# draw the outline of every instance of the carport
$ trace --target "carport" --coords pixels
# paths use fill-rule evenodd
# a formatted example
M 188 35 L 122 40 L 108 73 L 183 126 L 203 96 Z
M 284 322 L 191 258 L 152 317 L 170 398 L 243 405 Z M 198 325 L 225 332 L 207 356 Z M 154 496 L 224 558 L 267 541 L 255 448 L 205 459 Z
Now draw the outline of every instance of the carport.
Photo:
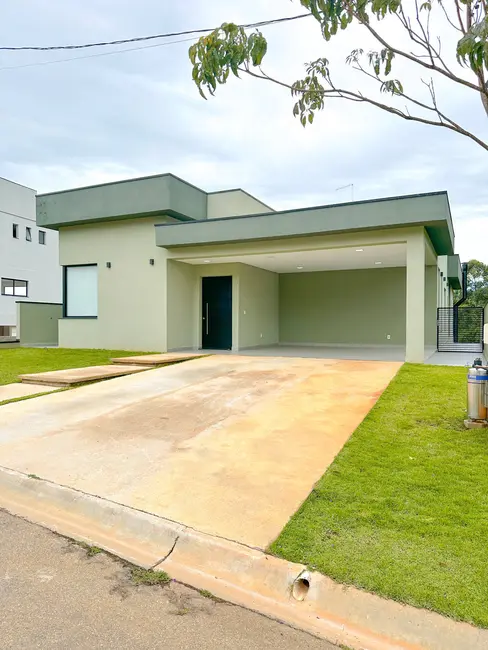
M 451 227 L 447 196 L 440 193 L 293 211 L 156 226 L 156 242 L 167 250 L 167 342 L 169 350 L 186 348 L 229 349 L 250 354 L 362 359 L 423 361 L 435 350 L 438 277 L 437 256 L 452 253 Z

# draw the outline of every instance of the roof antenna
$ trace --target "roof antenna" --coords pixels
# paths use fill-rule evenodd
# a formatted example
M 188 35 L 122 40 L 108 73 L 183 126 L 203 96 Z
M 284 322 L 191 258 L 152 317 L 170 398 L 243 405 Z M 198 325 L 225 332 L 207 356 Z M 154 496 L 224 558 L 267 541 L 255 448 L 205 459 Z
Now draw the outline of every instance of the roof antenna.
M 337 187 L 335 191 L 343 190 L 344 189 L 351 188 L 351 200 L 353 203 L 354 199 L 354 185 L 353 183 L 346 185 L 345 185 L 338 188 Z

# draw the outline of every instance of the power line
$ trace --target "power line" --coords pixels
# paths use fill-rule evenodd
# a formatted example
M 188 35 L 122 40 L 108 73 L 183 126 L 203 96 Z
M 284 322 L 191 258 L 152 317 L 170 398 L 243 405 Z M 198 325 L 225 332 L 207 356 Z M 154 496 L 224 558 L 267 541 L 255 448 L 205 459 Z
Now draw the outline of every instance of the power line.
M 207 33 L 212 31 L 216 28 L 207 28 L 205 29 L 200 29 L 138 37 L 101 42 L 72 45 L 52 46 L 30 46 L 8 47 L 0 47 L 0 51 L 42 51 L 65 50 L 85 49 L 89 48 L 123 44 L 174 37 Z M 238 26 L 247 29 L 261 27 L 295 20 L 310 17 L 310 13 L 246 24 Z
M 100 57 L 116 55 L 136 51 L 148 49 L 186 42 L 195 41 L 195 38 L 187 38 L 178 40 L 164 42 L 151 45 L 142 46 L 107 52 L 98 53 L 94 54 L 47 61 L 34 62 L 30 63 L 12 66 L 0 67 L 0 71 L 40 66 L 49 65 L 66 62 Z

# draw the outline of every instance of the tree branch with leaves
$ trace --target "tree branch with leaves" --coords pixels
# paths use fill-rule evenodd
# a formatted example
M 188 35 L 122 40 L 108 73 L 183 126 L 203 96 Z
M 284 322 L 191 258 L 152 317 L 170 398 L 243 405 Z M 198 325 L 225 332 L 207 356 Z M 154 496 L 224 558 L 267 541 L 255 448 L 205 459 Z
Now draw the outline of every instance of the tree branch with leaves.
M 451 83 L 453 92 L 457 86 L 472 91 L 480 97 L 482 107 L 488 119 L 488 23 L 487 0 L 428 0 L 421 4 L 417 0 L 305 0 L 299 0 L 319 24 L 324 38 L 327 42 L 351 25 L 360 25 L 368 36 L 378 44 L 378 48 L 366 51 L 362 48 L 353 49 L 345 60 L 346 64 L 366 78 L 375 82 L 379 93 L 372 93 L 360 88 L 343 87 L 333 81 L 330 62 L 325 56 L 306 65 L 306 77 L 292 83 L 272 77 L 263 70 L 263 60 L 267 52 L 267 41 L 259 29 L 248 35 L 245 29 L 232 23 L 225 23 L 190 47 L 189 54 L 193 67 L 192 75 L 202 97 L 215 94 L 218 84 L 225 84 L 231 74 L 237 77 L 243 74 L 284 87 L 296 98 L 293 112 L 304 126 L 313 122 L 316 112 L 324 109 L 327 99 L 340 99 L 367 104 L 406 120 L 443 128 L 465 136 L 488 151 L 488 142 L 449 115 L 439 104 L 435 84 L 440 79 Z M 423 95 L 405 88 L 405 84 L 393 74 L 399 61 L 405 61 L 416 69 L 426 90 Z M 443 26 L 455 34 L 455 49 L 448 60 L 443 51 L 441 38 L 433 35 L 432 20 L 435 9 L 436 20 L 443 20 Z M 401 45 L 382 33 L 382 24 L 388 17 L 397 20 L 406 45 Z M 426 73 L 430 75 L 426 80 L 421 76 Z M 405 104 L 400 108 L 398 99 Z

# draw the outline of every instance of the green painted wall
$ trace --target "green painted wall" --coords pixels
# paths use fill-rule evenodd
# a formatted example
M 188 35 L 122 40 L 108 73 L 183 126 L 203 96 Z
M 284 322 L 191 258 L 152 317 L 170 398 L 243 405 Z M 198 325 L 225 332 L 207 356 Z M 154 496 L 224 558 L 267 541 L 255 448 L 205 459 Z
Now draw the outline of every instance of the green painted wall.
M 279 282 L 280 310 L 280 342 L 285 343 L 306 343 L 404 345 L 406 336 L 406 268 L 389 268 L 286 274 L 280 275 Z M 391 334 L 391 339 L 387 340 L 387 334 Z
M 462 271 L 460 259 L 460 255 L 453 255 L 447 257 L 447 274 L 450 284 L 453 289 L 462 289 Z
M 162 175 L 94 186 L 37 196 L 37 224 L 46 227 L 53 227 L 73 225 L 101 220 L 115 220 L 132 215 L 148 215 L 173 211 L 189 218 L 206 219 L 207 203 L 206 193 L 179 179 L 170 175 Z
M 254 216 L 205 220 L 156 228 L 156 245 L 168 247 L 239 242 L 249 242 L 271 238 L 300 237 L 311 235 L 342 233 L 358 231 L 391 229 L 419 228 L 427 231 L 437 254 L 452 254 L 453 246 L 453 236 L 447 194 L 441 193 L 430 195 L 385 199 L 332 206 L 325 206 L 275 212 Z M 404 241 L 399 234 L 399 241 Z
M 275 273 L 240 263 L 239 268 L 239 347 L 244 348 L 262 345 L 271 345 L 279 342 L 279 275 Z
M 167 273 L 167 344 L 168 350 L 172 350 L 184 348 L 194 348 L 195 328 L 198 317 L 196 306 L 197 294 L 197 280 L 196 267 L 192 265 L 170 260 L 168 260 Z
M 45 345 L 54 346 L 58 344 L 58 321 L 62 316 L 62 304 L 40 303 L 17 302 L 17 328 L 21 346 L 41 346 Z

